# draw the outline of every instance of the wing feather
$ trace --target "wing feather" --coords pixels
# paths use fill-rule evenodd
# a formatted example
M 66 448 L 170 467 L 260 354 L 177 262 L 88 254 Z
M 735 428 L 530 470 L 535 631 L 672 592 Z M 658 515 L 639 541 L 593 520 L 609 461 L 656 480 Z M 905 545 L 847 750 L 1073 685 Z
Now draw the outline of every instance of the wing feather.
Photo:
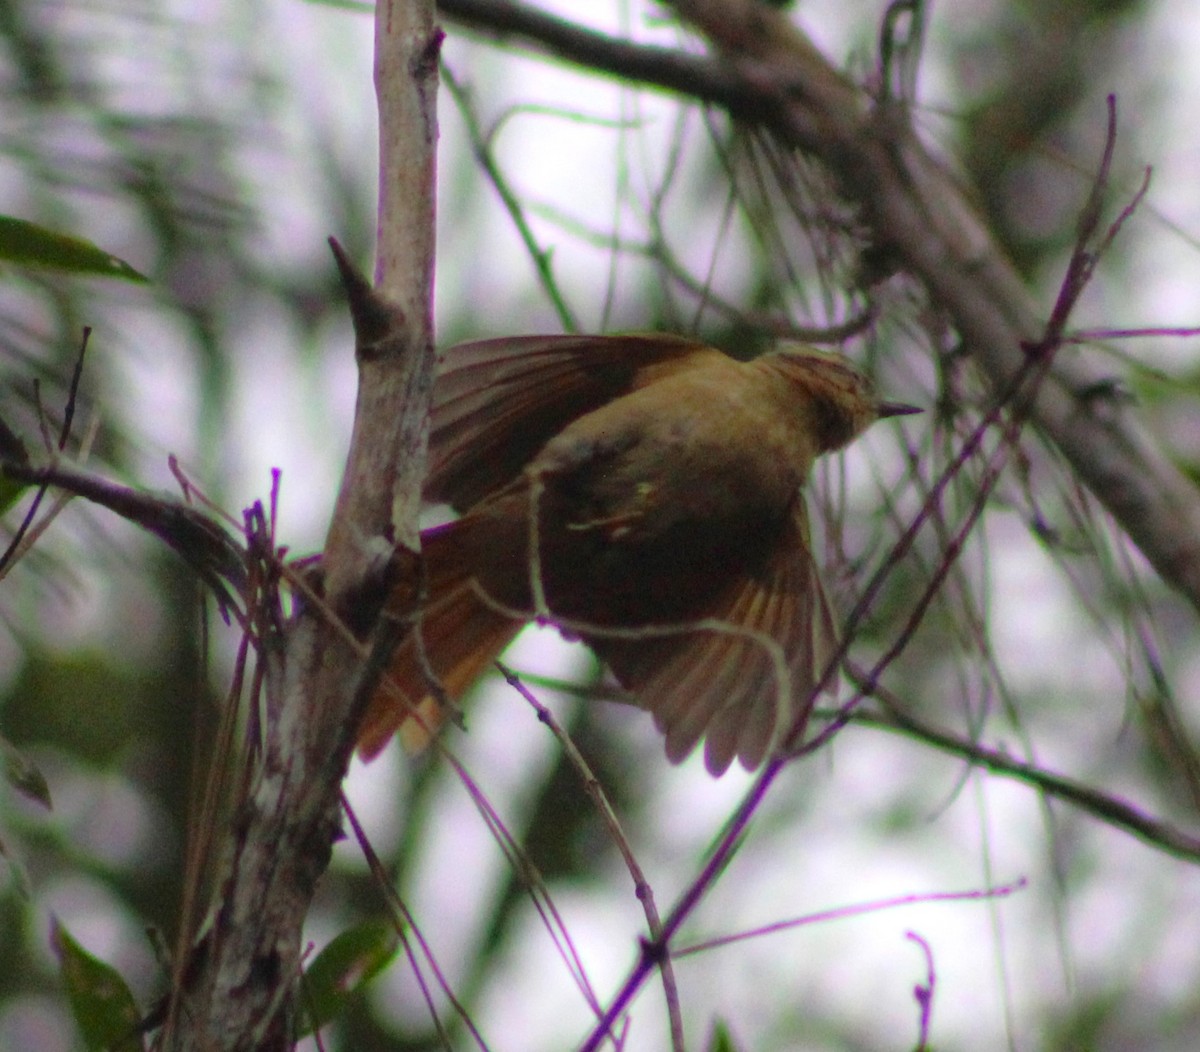
M 748 770 L 757 768 L 810 699 L 817 677 L 833 652 L 837 633 L 809 546 L 807 521 L 802 500 L 797 499 L 786 534 L 762 570 L 737 582 L 711 611 L 711 620 L 726 624 L 729 630 L 705 629 L 637 640 L 592 637 L 588 640 L 642 707 L 650 711 L 666 737 L 667 756 L 679 763 L 705 738 L 705 765 L 715 776 L 724 772 L 735 757 Z M 781 651 L 790 681 L 788 696 L 781 699 L 777 668 L 767 648 L 746 633 L 769 638 Z
M 434 388 L 426 498 L 464 510 L 515 479 L 546 442 L 574 420 L 624 394 L 683 367 L 697 356 L 722 353 L 692 339 L 666 334 L 629 334 L 609 336 L 530 336 L 493 339 L 454 346 L 441 353 Z

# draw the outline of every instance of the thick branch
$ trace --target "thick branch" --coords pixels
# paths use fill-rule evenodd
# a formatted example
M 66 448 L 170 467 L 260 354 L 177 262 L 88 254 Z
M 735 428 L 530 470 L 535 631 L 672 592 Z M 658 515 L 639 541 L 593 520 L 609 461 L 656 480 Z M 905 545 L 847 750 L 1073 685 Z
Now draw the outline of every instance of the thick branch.
M 723 60 L 700 58 L 612 39 L 502 0 L 440 0 L 441 12 L 503 39 L 523 39 L 539 49 L 606 74 L 655 85 L 728 110 L 737 119 L 766 126 L 785 143 L 821 160 L 835 176 L 843 193 L 857 204 L 874 242 L 889 260 L 922 283 L 935 303 L 952 319 L 965 345 L 999 391 L 1005 389 L 1023 362 L 1026 347 L 1039 341 L 1045 326 L 1043 312 L 946 169 L 918 141 L 899 111 L 880 112 L 777 13 L 749 0 L 678 0 L 676 7 L 727 54 Z M 1200 491 L 1158 451 L 1125 404 L 1097 395 L 1108 388 L 1107 377 L 1080 355 L 1058 355 L 1030 410 L 1034 425 L 1063 452 L 1076 474 L 1101 501 L 1166 582 L 1200 609 Z
M 419 507 L 432 372 L 432 291 L 436 60 L 441 34 L 433 25 L 433 0 L 381 0 L 377 7 L 376 78 L 381 130 L 381 182 L 377 281 L 374 289 L 334 244 L 355 325 L 359 388 L 351 446 L 324 552 L 322 596 L 309 596 L 285 631 L 277 630 L 277 606 L 267 599 L 257 632 L 265 676 L 264 740 L 248 752 L 243 795 L 221 849 L 222 862 L 210 930 L 191 951 L 166 1046 L 191 1049 L 255 1050 L 291 1048 L 293 990 L 301 970 L 301 927 L 340 826 L 339 792 L 361 717 L 386 653 L 399 634 L 393 615 L 405 616 L 404 599 L 415 603 Z

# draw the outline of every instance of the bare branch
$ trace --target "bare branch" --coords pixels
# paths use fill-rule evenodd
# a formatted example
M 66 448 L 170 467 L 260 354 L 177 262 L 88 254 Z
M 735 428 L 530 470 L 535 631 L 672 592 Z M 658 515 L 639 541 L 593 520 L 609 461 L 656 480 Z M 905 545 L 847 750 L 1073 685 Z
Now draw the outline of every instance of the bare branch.
M 334 242 L 355 328 L 359 386 L 353 437 L 323 557 L 323 591 L 316 601 L 299 601 L 297 617 L 284 628 L 277 591 L 278 573 L 265 577 L 256 626 L 266 714 L 260 747 L 245 750 L 247 768 L 238 780 L 244 791 L 219 850 L 220 868 L 209 930 L 191 948 L 164 1045 L 181 1049 L 272 1050 L 292 1047 L 293 992 L 301 967 L 300 930 L 341 824 L 340 789 L 363 710 L 419 593 L 418 524 L 432 369 L 433 204 L 437 57 L 442 35 L 433 24 L 433 0 L 382 0 L 376 7 L 376 83 L 380 115 L 380 198 L 377 279 L 373 288 Z M 269 550 L 271 534 L 259 513 L 250 532 L 251 550 Z M 373 641 L 365 663 L 361 640 Z
M 1133 834 L 1150 846 L 1182 859 L 1200 863 L 1200 834 L 1181 829 L 1144 811 L 1125 800 L 1015 757 L 1009 753 L 951 733 L 913 717 L 897 699 L 870 682 L 866 670 L 852 669 L 857 685 L 883 700 L 887 708 L 883 713 L 860 709 L 850 717 L 851 722 L 908 735 L 925 744 L 996 774 L 1026 782 L 1051 798 L 1063 800 L 1108 824 Z

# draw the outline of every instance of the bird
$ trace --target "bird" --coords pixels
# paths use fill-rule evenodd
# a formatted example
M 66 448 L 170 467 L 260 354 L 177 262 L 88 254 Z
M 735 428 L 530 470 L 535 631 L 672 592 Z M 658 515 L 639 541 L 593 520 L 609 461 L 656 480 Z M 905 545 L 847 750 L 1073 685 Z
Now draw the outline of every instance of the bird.
M 881 401 L 865 375 L 840 355 L 789 342 L 744 362 L 690 337 L 660 333 L 502 337 L 466 343 L 439 352 L 434 381 L 425 500 L 450 505 L 461 517 L 421 532 L 427 595 L 413 627 L 399 645 L 359 728 L 356 747 L 364 760 L 379 753 L 397 730 L 410 751 L 425 746 L 456 701 L 484 674 L 528 622 L 548 624 L 591 647 L 632 702 L 652 714 L 671 763 L 681 763 L 703 740 L 705 767 L 716 778 L 736 759 L 749 772 L 759 767 L 807 708 L 839 642 L 836 620 L 814 561 L 804 491 L 815 458 L 846 446 L 878 419 L 921 411 L 911 405 Z

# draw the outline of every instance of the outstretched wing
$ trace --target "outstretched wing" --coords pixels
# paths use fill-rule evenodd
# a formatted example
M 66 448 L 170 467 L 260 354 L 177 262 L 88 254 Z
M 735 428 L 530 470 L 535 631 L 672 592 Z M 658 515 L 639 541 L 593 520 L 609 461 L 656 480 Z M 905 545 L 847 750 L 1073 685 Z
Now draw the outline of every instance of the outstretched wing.
M 493 339 L 454 346 L 440 353 L 433 398 L 426 498 L 464 510 L 514 480 L 547 441 L 571 422 L 614 399 L 691 363 L 698 356 L 721 355 L 719 351 L 687 338 L 665 334 L 632 334 L 608 336 L 533 336 Z
M 734 583 L 706 620 L 707 627 L 685 627 L 682 631 L 634 640 L 584 636 L 641 706 L 651 712 L 665 737 L 668 759 L 680 763 L 704 737 L 706 766 L 713 775 L 723 774 L 735 756 L 747 770 L 756 769 L 810 701 L 817 680 L 836 647 L 836 627 L 809 548 L 807 521 L 802 499 L 797 499 L 786 535 L 761 570 Z

